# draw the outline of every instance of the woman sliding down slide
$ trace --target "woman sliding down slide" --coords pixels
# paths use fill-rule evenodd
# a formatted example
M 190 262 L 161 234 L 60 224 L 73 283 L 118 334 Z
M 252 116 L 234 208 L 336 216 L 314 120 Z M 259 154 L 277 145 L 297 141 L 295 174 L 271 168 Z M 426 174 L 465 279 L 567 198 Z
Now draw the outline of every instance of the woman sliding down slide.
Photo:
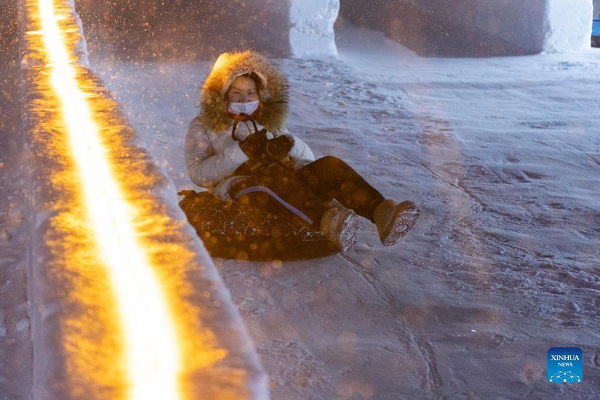
M 221 200 L 233 200 L 258 207 L 269 207 L 276 203 L 286 209 L 307 226 L 320 231 L 343 252 L 349 250 L 356 242 L 357 216 L 362 216 L 375 224 L 382 244 L 386 246 L 394 245 L 416 224 L 420 210 L 410 201 L 398 202 L 387 199 L 344 161 L 334 156 L 327 156 L 316 160 L 307 144 L 287 131 L 285 124 L 288 108 L 286 79 L 278 68 L 261 55 L 250 51 L 239 53 L 225 53 L 220 56 L 203 86 L 200 113 L 189 125 L 185 143 L 185 155 L 188 174 L 193 183 L 206 188 Z

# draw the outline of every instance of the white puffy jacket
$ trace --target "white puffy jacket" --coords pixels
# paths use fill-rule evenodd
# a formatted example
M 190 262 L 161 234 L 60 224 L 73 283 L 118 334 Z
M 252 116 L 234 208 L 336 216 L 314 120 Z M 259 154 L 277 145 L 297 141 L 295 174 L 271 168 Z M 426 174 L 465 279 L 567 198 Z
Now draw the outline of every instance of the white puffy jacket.
M 238 142 L 231 137 L 232 123 L 226 133 L 211 131 L 205 128 L 199 118 L 195 118 L 190 122 L 185 141 L 185 152 L 187 173 L 194 184 L 206 188 L 222 200 L 231 199 L 227 193 L 233 180 L 240 179 L 241 175 L 233 176 L 234 171 L 249 158 L 241 149 Z M 293 135 L 295 142 L 289 154 L 294 163 L 292 168 L 297 169 L 315 160 L 315 156 L 309 146 L 296 136 Z M 239 122 L 236 131 L 236 136 L 242 141 L 255 130 L 250 122 Z M 274 133 L 267 130 L 267 138 L 270 139 L 289 132 L 284 128 Z M 262 124 L 257 124 L 259 130 L 263 129 Z

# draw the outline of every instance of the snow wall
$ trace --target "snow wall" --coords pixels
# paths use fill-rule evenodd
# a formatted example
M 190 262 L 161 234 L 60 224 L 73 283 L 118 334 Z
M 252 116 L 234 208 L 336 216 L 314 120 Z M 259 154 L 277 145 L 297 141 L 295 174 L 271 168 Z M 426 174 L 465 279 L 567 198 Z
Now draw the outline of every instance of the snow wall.
M 437 0 L 372 0 L 368 2 L 360 0 L 342 0 L 340 15 L 356 25 L 384 31 L 389 37 L 402 43 L 422 56 L 457 57 L 479 57 L 535 54 L 544 51 L 554 51 L 559 52 L 589 48 L 591 33 L 592 0 L 455 0 L 451 2 L 441 2 Z
M 81 215 L 81 192 L 77 185 L 78 175 L 73 175 L 73 162 L 62 120 L 60 101 L 51 85 L 49 65 L 41 35 L 25 34 L 40 28 L 31 16 L 38 13 L 36 1 L 19 0 L 19 27 L 21 39 L 21 70 L 24 100 L 23 127 L 26 135 L 27 173 L 26 209 L 28 238 L 26 252 L 28 297 L 34 353 L 33 368 L 33 398 L 37 400 L 114 399 L 129 391 L 131 384 L 123 374 L 125 361 L 120 349 L 124 339 L 111 330 L 110 325 L 114 325 L 114 299 L 107 294 L 113 292 L 106 278 L 106 267 L 96 255 L 94 242 L 86 232 L 91 231 L 90 224 Z M 90 106 L 102 122 L 102 131 L 114 132 L 109 138 L 103 137 L 113 173 L 124 178 L 119 183 L 140 212 L 151 224 L 138 221 L 137 231 L 146 246 L 146 255 L 158 268 L 156 273 L 163 277 L 170 301 L 182 306 L 176 311 L 190 318 L 177 322 L 186 329 L 177 343 L 186 362 L 177 376 L 182 398 L 207 399 L 226 398 L 267 400 L 269 396 L 268 377 L 259 361 L 257 353 L 240 315 L 202 243 L 179 207 L 174 185 L 164 170 L 154 161 L 124 117 L 120 108 L 86 64 L 85 40 L 76 26 L 81 26 L 71 0 L 55 1 L 65 18 L 60 23 L 67 24 L 69 49 L 78 59 L 77 80 L 85 89 Z M 145 326 L 147 330 L 164 328 L 160 326 Z

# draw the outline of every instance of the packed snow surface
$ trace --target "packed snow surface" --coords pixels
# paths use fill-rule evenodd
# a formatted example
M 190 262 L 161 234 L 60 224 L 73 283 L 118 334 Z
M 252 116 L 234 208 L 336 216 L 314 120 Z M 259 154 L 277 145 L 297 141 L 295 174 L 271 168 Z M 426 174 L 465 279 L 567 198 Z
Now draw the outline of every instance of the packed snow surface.
M 593 398 L 600 386 L 600 265 L 600 128 L 598 118 L 600 79 L 600 52 L 493 59 L 424 59 L 378 34 L 345 26 L 336 39 L 341 58 L 277 60 L 289 78 L 291 111 L 287 128 L 307 142 L 318 156 L 331 154 L 343 158 L 387 197 L 415 201 L 422 210 L 421 222 L 396 247 L 382 247 L 372 224 L 362 219 L 358 245 L 347 253 L 321 259 L 279 263 L 214 260 L 245 321 L 270 378 L 272 399 L 519 398 Z M 89 61 L 123 106 L 126 115 L 180 189 L 194 187 L 186 176 L 183 149 L 186 126 L 197 113 L 198 91 L 212 63 L 150 63 L 116 61 L 96 48 Z M 550 384 L 546 377 L 546 351 L 553 346 L 575 346 L 583 349 L 584 375 L 581 384 Z M 2 263 L 3 272 L 22 262 L 16 256 Z M 2 184 L 16 185 L 5 172 Z M 16 322 L 10 322 L 10 333 L 17 336 Z M 11 201 L 3 200 L 5 214 Z M 8 247 L 18 249 L 18 241 Z

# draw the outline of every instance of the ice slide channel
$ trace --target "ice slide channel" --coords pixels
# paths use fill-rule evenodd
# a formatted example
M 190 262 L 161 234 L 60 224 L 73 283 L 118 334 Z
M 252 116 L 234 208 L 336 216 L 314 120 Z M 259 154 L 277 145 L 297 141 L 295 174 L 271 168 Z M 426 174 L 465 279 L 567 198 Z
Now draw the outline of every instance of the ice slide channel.
M 97 77 L 87 68 L 83 32 L 72 0 L 20 0 L 20 27 L 23 40 L 22 52 L 28 161 L 28 222 L 27 275 L 34 350 L 34 399 L 198 399 L 205 398 L 268 399 L 268 381 L 242 320 L 207 253 L 178 207 L 173 184 L 139 144 L 139 139 Z

